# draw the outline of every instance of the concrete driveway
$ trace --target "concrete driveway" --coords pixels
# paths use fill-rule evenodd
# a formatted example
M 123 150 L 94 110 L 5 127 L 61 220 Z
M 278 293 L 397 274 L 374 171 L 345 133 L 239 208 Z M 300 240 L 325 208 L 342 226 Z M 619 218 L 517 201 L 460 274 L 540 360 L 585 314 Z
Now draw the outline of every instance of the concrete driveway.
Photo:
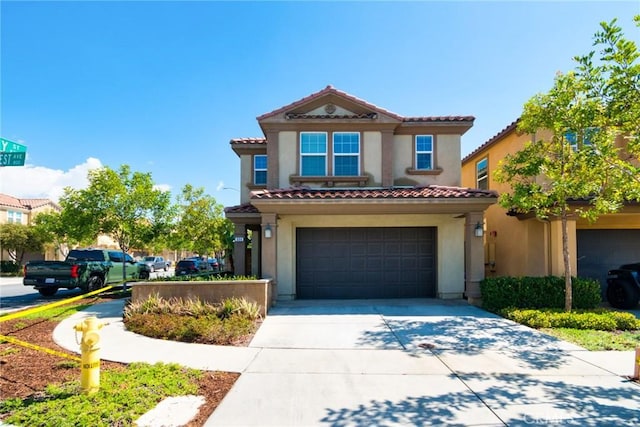
M 633 352 L 591 352 L 498 317 L 460 301 L 424 300 L 400 300 L 396 301 L 320 301 L 281 303 L 271 311 L 249 346 L 257 352 L 234 387 L 208 421 L 206 426 L 304 426 L 479 425 L 578 425 L 583 426 L 640 425 L 640 387 L 623 377 L 633 373 Z

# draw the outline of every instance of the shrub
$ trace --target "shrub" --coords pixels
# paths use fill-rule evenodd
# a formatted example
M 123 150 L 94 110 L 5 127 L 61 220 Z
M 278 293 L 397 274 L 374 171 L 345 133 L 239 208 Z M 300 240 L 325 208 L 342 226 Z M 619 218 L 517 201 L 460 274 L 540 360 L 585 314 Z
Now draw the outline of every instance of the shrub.
M 0 272 L 3 273 L 16 275 L 16 274 L 20 273 L 21 269 L 21 266 L 13 261 L 3 260 L 4 261 L 0 261 Z
M 540 310 L 532 309 L 526 309 L 508 308 L 499 311 L 502 316 L 516 322 L 536 329 L 543 328 L 562 328 L 600 330 L 608 331 L 619 330 L 640 330 L 640 320 L 630 313 L 601 309 L 585 311 L 586 310 L 578 310 L 571 312 L 566 312 L 559 309 L 544 309 Z
M 124 309 L 124 322 L 128 330 L 147 336 L 162 339 L 190 342 L 225 345 L 233 344 L 244 337 L 254 333 L 257 326 L 255 322 L 260 316 L 260 306 L 243 298 L 229 298 L 218 304 L 207 303 L 196 299 L 171 298 L 166 300 L 155 295 L 142 302 L 130 303 Z
M 483 303 L 483 307 L 492 311 L 497 311 L 507 307 L 528 308 L 564 308 L 565 292 L 564 277 L 548 276 L 546 277 L 506 277 L 486 278 L 480 282 L 480 286 Z M 573 296 L 573 308 L 594 308 L 601 302 L 599 281 L 585 278 L 573 278 L 572 286 Z

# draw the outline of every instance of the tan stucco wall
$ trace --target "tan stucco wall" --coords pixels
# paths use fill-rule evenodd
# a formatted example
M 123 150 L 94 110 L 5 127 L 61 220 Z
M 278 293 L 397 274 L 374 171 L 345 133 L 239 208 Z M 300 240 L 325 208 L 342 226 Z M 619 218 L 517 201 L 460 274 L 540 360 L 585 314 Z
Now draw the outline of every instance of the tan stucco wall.
M 132 284 L 132 302 L 142 302 L 153 296 L 158 296 L 164 299 L 176 298 L 187 299 L 198 299 L 203 302 L 219 303 L 225 299 L 234 297 L 243 298 L 260 306 L 261 315 L 265 317 L 272 304 L 273 296 L 273 283 L 269 280 L 248 280 L 246 281 L 196 281 L 192 282 L 178 281 L 156 282 L 141 282 Z
M 459 135 L 446 135 L 438 134 L 436 142 L 436 164 L 435 166 L 442 169 L 442 174 L 426 178 L 431 178 L 424 184 L 430 184 L 450 186 L 459 186 L 461 183 L 461 165 L 460 161 L 461 155 L 461 139 Z
M 278 299 L 294 299 L 296 290 L 296 264 L 295 260 L 296 248 L 296 228 L 305 227 L 397 227 L 404 226 L 411 227 L 430 226 L 437 227 L 437 294 L 438 298 L 461 298 L 464 291 L 464 218 L 454 218 L 450 215 L 362 215 L 358 216 L 350 215 L 334 215 L 330 216 L 310 215 L 287 215 L 279 218 L 277 232 L 277 279 Z
M 252 156 L 249 154 L 245 154 L 240 156 L 240 163 L 241 177 L 240 202 L 241 204 L 248 203 L 249 201 L 250 188 L 247 186 L 253 184 L 253 171 Z
M 524 275 L 541 276 L 549 274 L 548 244 L 549 234 L 548 224 L 535 219 L 520 220 L 514 217 L 507 215 L 505 210 L 498 205 L 492 205 L 485 212 L 486 231 L 485 236 L 485 261 L 487 265 L 486 276 L 517 276 Z
M 279 171 L 279 183 L 278 188 L 287 188 L 291 186 L 289 179 L 290 175 L 298 175 L 297 166 L 298 147 L 297 140 L 297 132 L 289 131 L 284 131 L 279 133 L 279 151 L 278 155 Z
M 564 265 L 562 261 L 561 231 L 556 222 L 542 221 L 535 218 L 521 219 L 507 215 L 507 210 L 496 204 L 488 208 L 485 213 L 486 232 L 485 237 L 485 260 L 487 265 L 486 276 L 541 276 L 553 274 L 561 276 L 564 272 Z M 520 150 L 531 140 L 531 135 L 512 131 L 466 160 L 462 166 L 462 186 L 476 188 L 476 163 L 486 157 L 488 161 L 488 175 L 489 189 L 502 193 L 510 190 L 509 183 L 499 183 L 494 180 L 494 172 L 503 158 Z M 577 247 L 575 231 L 576 227 L 575 220 L 569 223 L 569 249 L 572 271 L 575 275 L 577 267 L 576 260 Z
M 382 178 L 382 134 L 379 132 L 363 132 L 363 142 L 361 152 L 363 153 L 364 157 L 363 161 L 364 169 L 360 174 L 369 174 L 371 177 L 371 181 L 368 185 L 381 186 Z
M 414 168 L 414 147 L 413 140 L 414 136 L 410 135 L 398 135 L 394 136 L 394 155 L 393 176 L 394 182 L 398 185 L 431 185 L 458 186 L 462 183 L 460 178 L 461 172 L 460 158 L 461 154 L 460 148 L 461 140 L 459 135 L 453 135 L 435 134 L 434 157 L 434 168 L 442 170 L 437 174 L 407 174 L 407 168 Z
M 407 178 L 410 180 L 415 180 L 415 177 L 407 177 L 406 170 L 407 167 L 411 167 L 413 162 L 413 137 L 410 135 L 395 135 L 393 143 L 393 177 L 394 183 L 398 181 Z M 408 181 L 406 185 L 409 185 Z

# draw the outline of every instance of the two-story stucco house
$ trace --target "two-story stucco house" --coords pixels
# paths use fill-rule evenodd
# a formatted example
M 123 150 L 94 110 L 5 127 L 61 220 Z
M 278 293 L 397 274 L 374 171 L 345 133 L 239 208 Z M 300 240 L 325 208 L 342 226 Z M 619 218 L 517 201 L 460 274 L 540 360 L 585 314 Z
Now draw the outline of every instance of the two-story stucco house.
M 498 199 L 494 191 L 461 188 L 461 136 L 472 127 L 474 118 L 470 116 L 404 117 L 329 86 L 322 90 L 257 118 L 265 137 L 231 139 L 231 147 L 241 160 L 241 205 L 225 208 L 226 215 L 235 225 L 235 274 L 253 274 L 276 281 L 278 299 L 331 299 L 435 297 L 440 298 L 479 297 L 478 282 L 484 277 L 483 212 Z
M 35 199 L 31 198 L 18 198 L 4 194 L 0 194 L 0 224 L 15 223 L 26 225 L 31 225 L 35 217 L 41 212 L 60 211 L 60 206 L 51 200 L 42 198 Z M 26 254 L 24 260 L 37 259 L 57 259 L 55 248 L 47 248 L 44 254 L 33 254 L 35 253 Z M 10 260 L 9 255 L 4 251 L 0 251 L 0 260 Z
M 488 208 L 485 215 L 487 276 L 527 276 L 564 275 L 560 219 L 551 218 L 547 221 L 537 220 L 533 214 L 509 216 L 507 210 L 496 204 Z M 569 250 L 572 274 L 600 280 L 603 286 L 606 282 L 607 271 L 620 265 L 640 261 L 640 205 L 629 203 L 618 213 L 601 216 L 594 224 L 575 216 L 569 219 Z M 494 180 L 493 173 L 502 159 L 522 149 L 526 143 L 532 140 L 532 135 L 518 132 L 516 120 L 464 158 L 462 162 L 462 184 L 495 191 L 501 193 L 511 190 L 508 183 L 498 183 Z M 624 139 L 620 137 L 616 142 L 619 148 L 624 149 Z M 575 205 L 586 202 L 574 201 Z

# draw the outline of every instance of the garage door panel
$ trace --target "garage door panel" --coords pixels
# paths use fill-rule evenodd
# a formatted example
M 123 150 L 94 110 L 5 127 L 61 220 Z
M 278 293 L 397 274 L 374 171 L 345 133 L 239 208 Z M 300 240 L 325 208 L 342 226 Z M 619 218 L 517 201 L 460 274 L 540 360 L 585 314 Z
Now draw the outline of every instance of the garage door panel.
M 434 297 L 436 288 L 436 229 L 432 227 L 392 227 L 388 228 L 303 228 L 297 229 L 297 276 L 297 298 L 389 298 Z
M 577 230 L 576 234 L 577 240 L 577 257 L 578 275 L 582 277 L 589 277 L 599 280 L 603 289 L 603 296 L 606 285 L 607 271 L 626 263 L 640 262 L 640 230 L 635 229 L 623 230 L 590 229 L 592 230 Z

